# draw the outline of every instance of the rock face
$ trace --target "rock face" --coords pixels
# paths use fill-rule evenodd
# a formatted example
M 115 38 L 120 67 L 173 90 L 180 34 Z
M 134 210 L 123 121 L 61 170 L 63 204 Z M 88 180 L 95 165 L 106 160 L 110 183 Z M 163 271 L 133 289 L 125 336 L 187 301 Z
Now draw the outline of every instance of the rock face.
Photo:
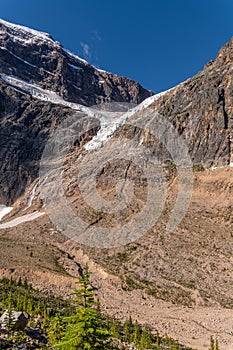
M 207 63 L 202 71 L 192 78 L 180 84 L 176 87 L 159 96 L 153 96 L 146 101 L 146 104 L 150 106 L 144 110 L 145 117 L 152 110 L 156 111 L 167 121 L 176 128 L 179 134 L 185 141 L 188 147 L 193 164 L 202 164 L 205 168 L 233 165 L 233 39 L 228 43 L 222 47 L 215 61 L 211 61 Z M 141 143 L 148 144 L 161 161 L 172 160 L 172 158 L 162 145 L 158 146 L 155 142 L 151 144 L 150 136 L 141 133 Z M 132 137 L 136 133 L 134 129 L 130 130 L 125 127 L 123 133 L 128 137 Z
M 99 70 L 94 67 L 84 60 L 64 49 L 61 44 L 55 41 L 47 34 L 36 31 L 0 20 L 0 73 L 15 76 L 27 82 L 32 82 L 39 85 L 44 89 L 51 90 L 55 92 L 65 100 L 78 103 L 89 106 L 99 103 L 108 101 L 140 103 L 146 98 L 152 95 L 152 92 L 144 89 L 139 84 L 132 80 Z
M 13 325 L 14 330 L 19 331 L 20 331 L 24 330 L 29 320 L 29 315 L 25 312 L 20 312 L 12 311 L 12 316 L 11 314 Z M 0 322 L 2 327 L 5 327 L 7 323 L 8 321 L 9 323 L 9 312 L 7 309 L 0 318 Z
M 221 49 L 215 61 L 205 65 L 204 70 L 200 72 L 192 78 L 181 84 L 158 100 L 154 105 L 162 115 L 170 120 L 186 141 L 194 164 L 202 164 L 206 167 L 217 166 L 225 166 L 230 164 L 232 160 L 233 148 L 233 66 L 233 39 Z
M 0 202 L 5 204 L 14 202 L 14 200 L 24 193 L 25 188 L 38 176 L 39 161 L 46 141 L 49 133 L 59 120 L 67 116 L 70 111 L 69 109 L 47 103 L 41 102 L 31 97 L 30 94 L 23 94 L 9 86 L 0 80 L 0 167 L 1 171 L 0 176 Z

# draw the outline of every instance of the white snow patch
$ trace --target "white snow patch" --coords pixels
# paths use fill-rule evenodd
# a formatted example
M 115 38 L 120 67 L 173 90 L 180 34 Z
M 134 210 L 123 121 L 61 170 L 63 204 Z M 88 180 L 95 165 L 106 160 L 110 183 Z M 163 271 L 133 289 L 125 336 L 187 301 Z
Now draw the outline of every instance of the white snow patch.
M 42 32 L 29 28 L 28 27 L 15 24 L 8 22 L 2 19 L 0 19 L 0 24 L 4 25 L 9 28 L 13 29 L 14 31 L 20 33 L 18 32 L 23 32 L 31 35 L 32 36 L 48 41 L 52 41 L 54 44 L 55 42 L 50 36 L 48 33 Z M 23 40 L 22 37 L 21 40 Z
M 218 169 L 223 169 L 227 167 L 228 166 L 213 166 L 210 168 L 212 171 Z
M 105 73 L 115 75 L 114 73 L 110 72 L 107 71 L 96 67 L 94 67 L 95 69 L 101 73 Z
M 83 70 L 83 68 L 76 66 L 72 64 L 67 63 L 69 64 L 68 65 L 74 69 L 79 71 L 82 70 Z
M 0 47 L 0 49 L 8 51 L 10 54 L 19 60 L 30 66 L 34 68 L 38 68 L 36 66 L 32 64 L 25 60 L 24 60 L 18 56 L 16 55 L 12 52 L 6 48 L 4 47 Z
M 66 49 L 63 48 L 63 51 L 67 53 L 67 54 L 73 58 L 75 58 L 75 60 L 79 60 L 80 61 L 85 65 L 90 65 L 86 60 L 76 55 L 70 51 Z
M 162 96 L 168 92 L 173 90 L 175 87 L 172 88 L 167 90 L 166 90 L 152 96 L 151 96 L 143 101 L 139 106 L 141 107 L 141 110 L 149 106 L 157 100 Z
M 40 212 L 36 211 L 35 212 L 18 217 L 8 222 L 1 224 L 0 225 L 0 229 L 2 229 L 11 228 L 16 226 L 22 223 L 32 221 L 46 214 L 44 212 Z
M 105 70 L 97 68 L 97 67 L 89 63 L 89 62 L 75 54 L 70 51 L 70 50 L 63 48 L 63 51 L 67 53 L 71 58 L 72 56 L 72 59 L 78 60 L 84 64 L 85 65 L 91 66 L 92 67 L 96 70 L 101 73 L 106 73 L 115 75 L 113 73 L 105 71 Z M 73 65 L 74 68 L 77 66 Z
M 14 87 L 22 89 L 24 91 L 28 92 L 34 97 L 40 100 L 52 102 L 52 103 L 62 105 L 71 108 L 71 109 L 85 113 L 87 116 L 99 119 L 101 122 L 102 118 L 102 113 L 98 112 L 99 111 L 82 105 L 66 101 L 60 96 L 58 95 L 54 92 L 50 90 L 46 90 L 35 84 L 31 84 L 22 80 L 17 77 L 13 76 L 11 76 L 1 73 L 0 76 L 2 79 Z
M 73 84 L 71 85 L 76 89 L 80 91 L 81 90 L 83 90 L 81 88 Z
M 36 183 L 34 187 L 33 187 L 31 192 L 30 192 L 27 204 L 27 207 L 23 210 L 25 210 L 31 207 L 33 200 L 35 196 L 35 192 L 38 185 L 38 183 Z
M 0 205 L 0 222 L 4 216 L 10 212 L 13 208 L 14 207 L 8 207 L 4 205 Z
M 112 137 L 116 130 L 126 123 L 127 120 L 135 113 L 141 111 L 146 108 L 163 95 L 168 91 L 173 90 L 172 89 L 162 92 L 156 95 L 150 97 L 143 101 L 142 103 L 130 110 L 125 113 L 107 113 L 105 116 L 103 111 L 101 120 L 99 117 L 101 124 L 101 128 L 98 132 L 96 136 L 95 136 L 87 143 L 83 146 L 87 150 L 93 150 L 97 149 L 101 147 Z

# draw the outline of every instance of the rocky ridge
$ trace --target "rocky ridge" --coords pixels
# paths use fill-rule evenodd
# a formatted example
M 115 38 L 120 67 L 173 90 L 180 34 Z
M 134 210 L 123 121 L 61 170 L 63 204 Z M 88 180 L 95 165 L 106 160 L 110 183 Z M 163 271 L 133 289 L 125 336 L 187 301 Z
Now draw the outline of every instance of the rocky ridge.
M 202 71 L 199 72 L 193 77 L 164 93 L 150 97 L 141 104 L 149 106 L 143 111 L 145 116 L 152 111 L 156 112 L 176 129 L 180 137 L 184 139 L 189 151 L 193 164 L 196 165 L 201 164 L 206 168 L 233 165 L 233 58 L 233 37 L 229 42 L 221 48 L 215 60 L 207 63 Z M 142 132 L 138 132 L 138 138 L 140 143 L 150 147 L 152 152 L 163 162 L 171 163 L 173 160 L 171 156 L 163 145 L 158 146 L 159 140 L 155 143 L 149 133 Z M 131 138 L 136 134 L 135 130 L 125 127 L 121 134 Z
M 4 21 L 0 19 L 0 72 L 10 76 L 14 76 L 27 82 L 37 84 L 44 89 L 54 91 L 65 100 L 89 106 L 103 102 L 127 102 L 140 103 L 146 98 L 154 93 L 143 88 L 139 84 L 132 80 L 127 78 L 118 76 L 96 68 L 84 60 L 65 49 L 61 44 L 53 39 L 50 35 Z

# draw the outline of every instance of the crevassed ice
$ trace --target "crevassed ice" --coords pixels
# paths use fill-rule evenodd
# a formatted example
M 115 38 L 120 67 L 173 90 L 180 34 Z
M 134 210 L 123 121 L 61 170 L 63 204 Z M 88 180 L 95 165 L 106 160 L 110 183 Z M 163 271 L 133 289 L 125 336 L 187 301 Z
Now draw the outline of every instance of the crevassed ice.
M 14 76 L 10 76 L 2 73 L 1 78 L 8 83 L 17 88 L 20 88 L 25 91 L 29 93 L 36 98 L 44 101 L 48 101 L 56 104 L 60 104 L 71 108 L 75 110 L 83 112 L 89 116 L 97 118 L 100 121 L 101 127 L 96 136 L 93 137 L 89 142 L 85 144 L 84 148 L 87 150 L 92 150 L 100 148 L 106 142 L 112 137 L 116 130 L 122 126 L 127 120 L 131 116 L 135 113 L 140 111 L 146 108 L 169 90 L 165 91 L 153 96 L 146 99 L 139 105 L 125 113 L 108 113 L 103 111 L 99 111 L 88 107 L 63 100 L 61 96 L 52 91 L 43 89 L 39 86 L 35 84 L 28 83 Z
M 15 88 L 19 88 L 23 90 L 24 91 L 28 92 L 34 97 L 40 100 L 45 101 L 51 102 L 55 104 L 58 104 L 63 105 L 72 109 L 78 111 L 82 112 L 91 117 L 97 118 L 101 121 L 102 117 L 99 112 L 98 112 L 91 108 L 78 104 L 67 101 L 66 101 L 60 96 L 56 93 L 50 90 L 47 90 L 42 88 L 36 84 L 34 84 L 26 82 L 19 78 L 12 75 L 7 75 L 3 73 L 0 73 L 0 77 L 6 82 L 11 85 Z
M 167 92 L 173 89 L 174 88 L 167 90 L 159 93 L 150 97 L 145 100 L 140 104 L 127 112 L 119 114 L 115 113 L 109 114 L 108 118 L 102 123 L 101 124 L 101 128 L 97 133 L 89 142 L 84 145 L 85 150 L 92 150 L 97 149 L 104 145 L 104 143 L 110 139 L 113 135 L 117 129 L 118 129 L 125 124 L 128 119 L 135 113 L 140 111 L 146 108 Z

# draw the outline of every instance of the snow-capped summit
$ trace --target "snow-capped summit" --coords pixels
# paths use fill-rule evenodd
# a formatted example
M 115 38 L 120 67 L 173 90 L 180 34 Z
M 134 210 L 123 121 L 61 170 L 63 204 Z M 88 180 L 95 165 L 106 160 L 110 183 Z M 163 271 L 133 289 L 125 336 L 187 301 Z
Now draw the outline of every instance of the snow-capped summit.
M 11 23 L 0 18 L 0 33 L 3 33 L 7 31 L 8 35 L 13 35 L 16 39 L 27 42 L 27 40 L 32 40 L 34 39 L 48 41 L 54 41 L 51 36 L 47 33 L 38 31 L 27 27 Z
M 89 106 L 104 102 L 127 102 L 140 103 L 146 98 L 152 95 L 152 93 L 142 88 L 139 84 L 132 80 L 99 70 L 83 59 L 67 50 L 58 42 L 53 39 L 49 34 L 32 29 L 23 26 L 10 23 L 4 20 L 0 20 L 0 73 L 4 74 L 10 77 L 22 80 L 29 84 L 35 84 L 39 86 L 43 89 L 53 91 L 64 100 L 71 102 Z

